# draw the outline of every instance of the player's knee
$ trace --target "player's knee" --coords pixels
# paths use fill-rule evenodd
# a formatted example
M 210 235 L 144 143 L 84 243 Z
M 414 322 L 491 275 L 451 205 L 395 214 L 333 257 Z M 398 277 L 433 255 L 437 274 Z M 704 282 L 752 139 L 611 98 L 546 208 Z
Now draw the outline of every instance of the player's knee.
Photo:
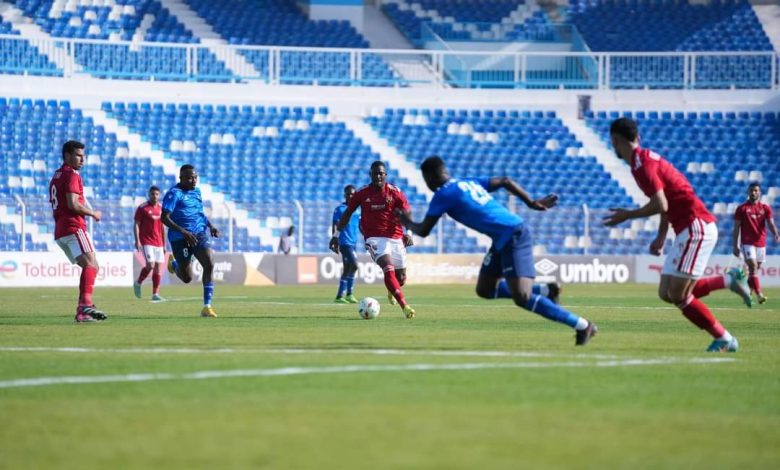
M 192 276 L 186 273 L 179 275 L 180 280 L 184 283 L 187 284 L 189 284 L 192 280 Z
M 478 297 L 486 299 L 491 299 L 495 298 L 495 289 L 491 289 L 487 288 L 484 286 L 477 285 L 476 289 L 476 293 Z
M 663 290 L 659 289 L 658 294 L 659 298 L 665 302 L 670 303 L 674 303 L 672 299 L 668 290 Z
M 513 295 L 513 300 L 515 304 L 519 307 L 523 308 L 527 308 L 530 298 L 531 292 L 520 291 Z

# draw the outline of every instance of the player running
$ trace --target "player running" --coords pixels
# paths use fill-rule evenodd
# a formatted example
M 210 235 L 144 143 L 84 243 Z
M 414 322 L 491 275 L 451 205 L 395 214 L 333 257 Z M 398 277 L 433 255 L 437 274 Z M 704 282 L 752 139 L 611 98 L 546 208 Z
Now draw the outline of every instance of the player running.
M 337 295 L 334 302 L 342 304 L 358 302 L 353 292 L 355 277 L 358 268 L 357 261 L 357 251 L 356 249 L 360 219 L 360 207 L 352 215 L 344 230 L 339 234 L 338 239 L 339 251 L 342 257 L 343 269 L 338 288 Z M 348 205 L 356 190 L 355 185 L 348 185 L 344 187 L 344 202 L 335 208 L 333 213 L 332 222 L 332 233 L 335 234 L 337 229 L 337 225 L 343 214 L 347 209 Z
M 631 219 L 660 214 L 661 219 L 657 236 L 650 246 L 650 252 L 655 255 L 661 255 L 667 235 L 668 228 L 670 223 L 676 234 L 671 250 L 667 256 L 663 267 L 659 289 L 659 297 L 666 302 L 675 304 L 689 321 L 698 327 L 705 330 L 713 337 L 713 341 L 708 348 L 708 352 L 736 352 L 739 347 L 738 340 L 714 317 L 709 309 L 700 299 L 715 290 L 729 288 L 743 299 L 749 308 L 753 305 L 743 271 L 731 268 L 726 275 L 701 279 L 712 251 L 717 243 L 718 231 L 715 218 L 696 195 L 687 179 L 671 164 L 653 151 L 640 147 L 640 137 L 637 125 L 632 119 L 621 118 L 612 122 L 610 129 L 612 144 L 617 156 L 629 164 L 633 176 L 639 187 L 651 200 L 644 206 L 633 210 L 619 208 L 611 209 L 612 213 L 604 219 L 605 225 L 614 226 Z
M 531 233 L 521 217 L 512 213 L 492 197 L 489 193 L 501 188 L 518 197 L 532 210 L 544 211 L 556 205 L 558 197 L 552 194 L 538 200 L 531 199 L 524 189 L 509 177 L 497 177 L 486 179 L 462 179 L 451 178 L 444 161 L 435 155 L 426 159 L 421 166 L 424 181 L 434 194 L 425 217 L 421 223 L 413 222 L 408 213 L 397 212 L 402 224 L 421 237 L 428 236 L 440 217 L 446 213 L 462 224 L 491 237 L 493 244 L 485 257 L 479 274 L 476 288 L 478 296 L 489 299 L 495 298 L 499 283 L 504 277 L 510 294 L 516 305 L 551 320 L 568 325 L 575 330 L 575 345 L 586 345 L 599 329 L 595 324 L 564 309 L 534 287 L 535 270 L 532 250 L 533 244 Z
M 101 211 L 91 209 L 86 206 L 82 178 L 78 172 L 85 163 L 84 143 L 71 140 L 64 143 L 62 150 L 63 165 L 55 172 L 49 184 L 49 196 L 55 222 L 55 240 L 72 264 L 77 264 L 81 269 L 78 303 L 74 320 L 77 323 L 93 322 L 107 320 L 107 315 L 95 307 L 92 297 L 95 281 L 99 268 L 93 244 L 88 232 L 85 217 L 91 217 L 98 223 L 101 219 Z
M 144 254 L 146 262 L 133 285 L 134 293 L 137 299 L 142 298 L 141 285 L 148 275 L 152 272 L 152 302 L 159 302 L 164 300 L 159 294 L 161 279 L 161 267 L 164 260 L 164 227 L 161 220 L 162 208 L 159 202 L 160 196 L 160 189 L 156 186 L 150 186 L 147 196 L 147 201 L 139 206 L 136 210 L 134 218 L 134 233 L 136 250 Z
M 347 226 L 353 214 L 360 206 L 361 210 L 360 228 L 365 238 L 365 245 L 375 263 L 383 269 L 385 284 L 388 290 L 388 298 L 392 304 L 399 303 L 407 320 L 415 317 L 415 310 L 407 303 L 401 290 L 406 280 L 406 247 L 413 244 L 411 235 L 405 233 L 395 214 L 397 210 L 409 215 L 410 209 L 406 197 L 399 188 L 386 182 L 387 173 L 383 162 L 376 161 L 372 163 L 370 171 L 371 183 L 357 191 L 349 202 L 337 225 L 329 244 L 330 249 L 339 254 L 339 236 Z
M 193 165 L 185 164 L 180 168 L 179 183 L 168 191 L 163 200 L 161 221 L 169 228 L 168 236 L 172 251 L 168 261 L 168 270 L 186 284 L 192 281 L 191 259 L 193 254 L 203 268 L 202 280 L 204 305 L 201 312 L 201 317 L 218 317 L 211 304 L 214 291 L 212 276 L 214 267 L 211 237 L 219 237 L 219 230 L 211 224 L 204 212 L 200 189 L 196 187 L 198 179 L 198 173 Z
M 767 298 L 762 291 L 757 273 L 766 258 L 766 230 L 767 224 L 774 235 L 774 242 L 780 242 L 780 235 L 773 219 L 773 214 L 771 206 L 761 202 L 761 187 L 759 183 L 755 182 L 749 185 L 747 191 L 748 199 L 736 209 L 734 216 L 735 222 L 732 236 L 733 244 L 733 254 L 738 257 L 742 254 L 748 267 L 748 285 L 756 294 L 759 305 L 765 303 Z

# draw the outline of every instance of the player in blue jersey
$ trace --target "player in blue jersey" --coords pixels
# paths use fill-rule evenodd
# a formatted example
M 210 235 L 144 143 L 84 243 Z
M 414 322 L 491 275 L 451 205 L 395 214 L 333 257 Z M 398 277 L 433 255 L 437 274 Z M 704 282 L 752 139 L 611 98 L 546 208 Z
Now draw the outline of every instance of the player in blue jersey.
M 599 330 L 595 324 L 566 310 L 538 291 L 538 286 L 534 287 L 535 270 L 532 251 L 533 242 L 530 231 L 519 216 L 512 213 L 492 197 L 489 193 L 501 188 L 518 197 L 531 209 L 544 211 L 556 205 L 558 197 L 552 194 L 537 200 L 531 199 L 524 189 L 508 177 L 496 177 L 488 179 L 452 179 L 443 160 L 435 155 L 422 162 L 421 168 L 425 182 L 434 193 L 427 214 L 422 222 L 416 223 L 403 213 L 398 213 L 401 223 L 421 237 L 427 236 L 440 218 L 445 213 L 462 224 L 491 237 L 493 244 L 485 257 L 477 282 L 477 294 L 484 298 L 497 298 L 501 278 L 506 279 L 509 292 L 516 305 L 554 321 L 563 323 L 575 329 L 576 333 L 575 345 L 585 345 Z
M 168 237 L 173 252 L 168 261 L 168 271 L 174 274 L 185 283 L 190 283 L 193 277 L 191 262 L 193 254 L 203 268 L 202 280 L 204 293 L 204 306 L 201 312 L 202 317 L 218 317 L 211 304 L 214 291 L 212 276 L 214 267 L 211 237 L 219 237 L 219 230 L 211 224 L 204 212 L 200 189 L 196 187 L 199 175 L 193 165 L 185 164 L 180 168 L 179 183 L 168 191 L 163 198 L 161 221 L 169 228 Z
M 358 303 L 353 291 L 355 276 L 358 268 L 357 261 L 357 252 L 356 248 L 359 230 L 360 214 L 360 208 L 358 208 L 352 215 L 344 230 L 338 235 L 339 251 L 342 255 L 343 269 L 336 298 L 333 302 L 342 304 L 353 303 Z M 335 234 L 336 228 L 342 216 L 347 209 L 349 202 L 357 190 L 354 185 L 348 185 L 344 187 L 344 203 L 341 204 L 334 210 L 332 220 L 332 233 Z

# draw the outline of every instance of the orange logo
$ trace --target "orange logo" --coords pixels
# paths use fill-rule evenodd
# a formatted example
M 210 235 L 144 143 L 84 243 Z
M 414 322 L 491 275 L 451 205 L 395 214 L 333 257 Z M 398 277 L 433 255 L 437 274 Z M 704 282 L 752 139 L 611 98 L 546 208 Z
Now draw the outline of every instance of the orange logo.
M 297 261 L 298 283 L 303 284 L 309 284 L 316 283 L 318 279 L 317 271 L 318 265 L 316 257 L 298 257 Z

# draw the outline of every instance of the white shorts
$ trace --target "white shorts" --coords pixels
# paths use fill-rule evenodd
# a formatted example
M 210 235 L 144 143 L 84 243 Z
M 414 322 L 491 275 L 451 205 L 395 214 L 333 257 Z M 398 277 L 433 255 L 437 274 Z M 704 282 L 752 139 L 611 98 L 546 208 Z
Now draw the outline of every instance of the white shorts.
M 160 246 L 143 245 L 142 247 L 145 258 L 147 262 L 154 263 L 160 263 L 164 262 L 164 247 Z
M 663 267 L 662 274 L 691 279 L 697 279 L 702 276 L 707 265 L 710 256 L 718 241 L 718 229 L 714 222 L 706 223 L 699 219 L 695 219 L 687 229 L 679 233 L 675 238 L 670 252 L 667 256 Z
M 75 234 L 67 235 L 59 238 L 55 240 L 56 242 L 64 252 L 72 264 L 77 264 L 77 258 L 85 253 L 93 252 L 95 251 L 94 246 L 88 232 L 80 229 Z
M 392 239 L 384 237 L 371 237 L 366 240 L 365 246 L 371 257 L 374 262 L 381 257 L 388 254 L 391 258 L 391 262 L 396 269 L 406 269 L 406 250 L 402 239 Z
M 757 247 L 753 245 L 742 245 L 742 252 L 745 260 L 754 260 L 758 263 L 762 263 L 766 261 L 766 247 Z

